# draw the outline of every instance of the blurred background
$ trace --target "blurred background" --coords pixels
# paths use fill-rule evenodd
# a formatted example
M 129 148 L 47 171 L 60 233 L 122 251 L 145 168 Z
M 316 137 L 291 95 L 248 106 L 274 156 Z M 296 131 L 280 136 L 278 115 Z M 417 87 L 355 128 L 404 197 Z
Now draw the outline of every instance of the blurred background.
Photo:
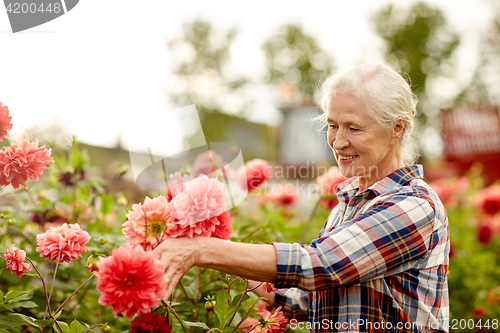
M 19 141 L 24 133 L 51 148 L 54 155 L 63 156 L 69 164 L 60 163 L 52 167 L 52 180 L 62 186 L 72 186 L 92 177 L 103 177 L 107 183 L 102 193 L 116 193 L 122 207 L 141 200 L 150 192 L 136 187 L 131 169 L 147 166 L 152 157 L 166 157 L 190 148 L 202 133 L 207 142 L 231 142 L 239 146 L 246 161 L 256 158 L 268 160 L 273 166 L 315 168 L 335 164 L 324 134 L 312 119 L 317 115 L 318 89 L 330 73 L 368 62 L 386 62 L 407 75 L 418 98 L 418 143 L 426 178 L 444 202 L 449 216 L 452 248 L 450 255 L 450 306 L 453 319 L 498 320 L 500 313 L 500 185 L 500 2 L 496 0 L 377 0 L 288 2 L 282 1 L 255 1 L 243 4 L 229 1 L 197 1 L 181 2 L 151 1 L 85 0 L 63 17 L 23 32 L 12 35 L 6 13 L 0 10 L 0 102 L 9 107 L 14 127 L 2 144 Z M 263 218 L 252 210 L 255 201 L 249 201 L 250 219 L 241 213 L 237 220 L 253 225 L 255 221 L 269 220 L 270 238 L 291 225 L 290 219 L 298 220 L 288 241 L 295 241 L 302 232 L 309 210 L 279 210 L 279 229 L 275 223 L 278 209 L 269 208 Z M 325 208 L 315 219 L 306 239 L 312 239 L 328 214 Z M 200 121 L 173 111 L 193 104 L 197 107 Z M 487 328 L 468 327 L 467 331 L 499 331 L 490 320 Z M 314 182 L 318 174 L 312 172 L 300 182 Z M 145 162 L 142 166 L 132 166 L 129 152 L 133 152 L 137 163 Z M 289 181 L 298 176 L 285 174 Z M 78 142 L 70 148 L 74 136 Z M 304 204 L 312 207 L 314 199 Z
M 2 102 L 10 107 L 15 125 L 10 137 L 18 141 L 22 132 L 45 143 L 53 141 L 64 147 L 74 134 L 79 142 L 87 144 L 94 161 L 104 167 L 117 160 L 127 164 L 129 151 L 146 154 L 148 145 L 158 155 L 172 154 L 186 149 L 198 128 L 189 121 L 168 112 L 194 103 L 197 107 L 206 141 L 232 141 L 241 146 L 245 160 L 260 157 L 285 165 L 302 165 L 310 161 L 333 163 L 331 154 L 315 124 L 310 121 L 316 113 L 319 85 L 330 73 L 362 63 L 383 61 L 408 74 L 419 101 L 419 144 L 423 163 L 427 164 L 427 176 L 431 178 L 464 174 L 474 162 L 481 162 L 488 184 L 500 177 L 497 166 L 500 143 L 497 106 L 500 102 L 500 6 L 498 1 L 376 1 L 360 0 L 348 3 L 312 1 L 306 5 L 281 2 L 256 2 L 251 5 L 238 5 L 225 1 L 166 4 L 158 1 L 139 6 L 131 1 L 81 2 L 77 10 L 44 25 L 16 34 L 11 34 L 6 13 L 0 12 L 1 73 L 0 88 Z

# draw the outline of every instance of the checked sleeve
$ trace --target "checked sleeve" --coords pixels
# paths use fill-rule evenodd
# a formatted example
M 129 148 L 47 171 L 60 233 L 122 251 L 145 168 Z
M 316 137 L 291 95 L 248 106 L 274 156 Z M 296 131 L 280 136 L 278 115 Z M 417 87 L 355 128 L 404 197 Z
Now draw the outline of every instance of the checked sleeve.
M 347 286 L 375 279 L 409 269 L 427 252 L 434 226 L 434 211 L 428 200 L 410 194 L 392 194 L 377 197 L 371 202 L 353 219 L 345 221 L 334 229 L 324 234 L 309 245 L 273 243 L 277 253 L 277 264 L 278 272 L 275 286 L 279 288 L 288 288 L 295 287 L 308 291 L 317 291 L 335 287 Z

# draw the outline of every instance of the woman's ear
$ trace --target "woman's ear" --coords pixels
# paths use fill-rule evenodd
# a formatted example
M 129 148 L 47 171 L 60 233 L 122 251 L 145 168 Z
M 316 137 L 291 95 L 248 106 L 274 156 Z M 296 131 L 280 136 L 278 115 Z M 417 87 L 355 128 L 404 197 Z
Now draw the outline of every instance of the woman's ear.
M 403 116 L 399 117 L 397 122 L 394 128 L 393 127 L 391 142 L 398 142 L 401 137 L 404 131 L 406 124 L 405 118 L 406 117 Z

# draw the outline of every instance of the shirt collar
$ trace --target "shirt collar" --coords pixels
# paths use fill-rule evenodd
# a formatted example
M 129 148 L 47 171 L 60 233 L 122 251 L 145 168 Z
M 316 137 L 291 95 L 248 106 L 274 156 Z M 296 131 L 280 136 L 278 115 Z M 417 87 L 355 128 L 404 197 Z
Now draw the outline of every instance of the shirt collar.
M 423 169 L 422 165 L 418 165 L 417 164 L 403 167 L 389 174 L 362 192 L 370 191 L 374 192 L 377 196 L 382 193 L 390 191 L 398 187 L 403 186 L 410 181 L 417 178 L 422 179 L 423 177 Z M 353 196 L 359 188 L 359 182 L 358 177 L 352 177 L 339 185 L 337 191 L 337 197 L 343 197 L 348 195 L 352 192 Z

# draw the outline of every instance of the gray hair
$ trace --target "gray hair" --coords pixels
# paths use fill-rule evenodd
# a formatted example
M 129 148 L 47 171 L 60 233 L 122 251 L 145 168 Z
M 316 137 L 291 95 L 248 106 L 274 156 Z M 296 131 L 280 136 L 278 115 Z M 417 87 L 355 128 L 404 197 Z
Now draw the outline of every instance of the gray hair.
M 363 64 L 341 73 L 337 73 L 327 78 L 322 87 L 322 96 L 320 104 L 323 114 L 318 117 L 322 125 L 327 125 L 328 109 L 331 98 L 338 94 L 349 94 L 353 96 L 369 110 L 378 123 L 387 130 L 394 129 L 399 119 L 405 119 L 405 127 L 400 142 L 403 160 L 406 165 L 414 163 L 418 156 L 416 146 L 411 134 L 416 126 L 415 121 L 417 98 L 412 92 L 409 84 L 403 77 L 390 67 L 384 64 Z

